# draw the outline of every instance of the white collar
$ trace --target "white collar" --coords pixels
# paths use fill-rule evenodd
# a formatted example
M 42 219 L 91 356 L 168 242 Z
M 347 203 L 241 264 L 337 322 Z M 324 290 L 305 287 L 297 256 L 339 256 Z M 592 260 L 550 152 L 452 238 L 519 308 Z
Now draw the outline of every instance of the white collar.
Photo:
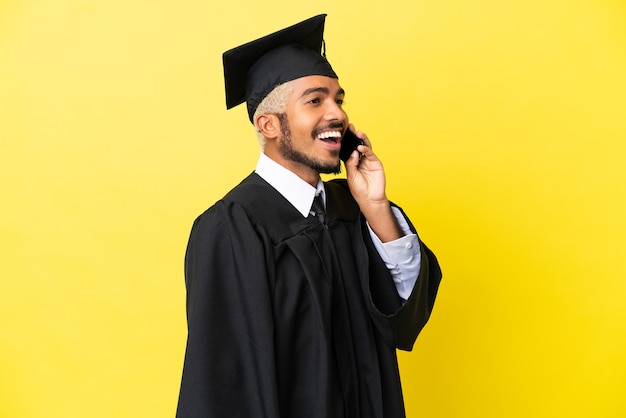
M 294 173 L 273 160 L 261 152 L 256 168 L 255 172 L 273 187 L 301 213 L 305 218 L 309 215 L 314 198 L 321 191 L 325 202 L 325 196 L 323 182 L 318 180 L 317 188 L 312 186 Z

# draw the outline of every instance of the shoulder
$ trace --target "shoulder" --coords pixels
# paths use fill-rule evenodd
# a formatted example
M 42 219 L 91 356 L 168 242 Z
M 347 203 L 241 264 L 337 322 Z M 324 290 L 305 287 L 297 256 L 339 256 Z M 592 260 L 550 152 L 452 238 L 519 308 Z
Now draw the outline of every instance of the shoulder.
M 258 175 L 253 172 L 223 197 L 196 219 L 194 229 L 214 234 L 233 234 L 240 235 L 241 229 L 248 233 L 254 232 L 266 238 L 270 238 L 272 242 L 278 242 L 307 226 L 306 220 L 281 194 Z
M 201 234 L 204 236 L 222 233 L 236 225 L 241 225 L 245 223 L 250 223 L 249 216 L 250 210 L 248 208 L 253 200 L 253 193 L 250 192 L 256 188 L 252 185 L 255 182 L 254 173 L 244 179 L 221 199 L 216 202 L 197 217 L 194 222 L 192 228 L 192 235 L 197 234 Z
M 232 190 L 226 194 L 222 200 L 228 203 L 232 202 L 244 205 L 249 204 L 260 196 L 266 194 L 268 189 L 271 189 L 271 186 L 255 173 L 252 173 L 245 178 L 236 186 Z
M 259 201 L 261 196 L 266 196 L 271 187 L 254 172 L 241 181 L 237 186 L 230 190 L 227 194 L 198 216 L 194 223 L 194 227 L 197 225 L 213 225 L 218 224 L 244 216 L 247 217 L 252 214 Z

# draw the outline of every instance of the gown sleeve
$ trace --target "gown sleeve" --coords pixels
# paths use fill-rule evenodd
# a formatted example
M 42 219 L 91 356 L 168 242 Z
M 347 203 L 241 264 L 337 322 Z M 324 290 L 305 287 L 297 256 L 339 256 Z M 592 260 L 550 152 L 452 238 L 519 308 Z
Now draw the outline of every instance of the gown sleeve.
M 433 309 L 437 292 L 442 275 L 438 262 L 433 252 L 420 240 L 421 264 L 413 289 L 405 303 L 399 296 L 391 276 L 371 239 L 363 226 L 363 233 L 370 261 L 369 281 L 367 286 L 373 305 L 374 312 L 372 315 L 374 322 L 389 344 L 399 349 L 410 351 L 420 332 L 427 322 Z M 406 220 L 411 231 L 416 234 L 416 230 L 402 209 L 394 205 Z
M 196 220 L 192 228 L 185 258 L 185 279 L 187 294 L 187 311 L 188 337 L 176 418 L 217 418 L 241 416 L 279 417 L 276 389 L 272 315 L 263 246 L 259 241 L 263 240 L 240 207 L 219 202 Z
M 421 242 L 422 261 L 420 271 L 416 282 L 409 298 L 405 304 L 397 312 L 393 321 L 393 326 L 396 337 L 396 344 L 397 348 L 408 351 L 412 350 L 413 345 L 419 333 L 429 319 L 434 306 L 436 296 L 439 284 L 442 276 L 440 268 L 433 252 Z

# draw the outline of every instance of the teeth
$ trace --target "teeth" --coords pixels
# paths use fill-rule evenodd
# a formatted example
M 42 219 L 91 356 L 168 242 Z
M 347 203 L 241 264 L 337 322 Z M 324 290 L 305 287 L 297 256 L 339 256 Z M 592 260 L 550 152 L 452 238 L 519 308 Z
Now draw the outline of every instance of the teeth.
M 318 136 L 319 139 L 337 138 L 341 137 L 341 132 L 337 131 L 328 131 L 320 134 Z

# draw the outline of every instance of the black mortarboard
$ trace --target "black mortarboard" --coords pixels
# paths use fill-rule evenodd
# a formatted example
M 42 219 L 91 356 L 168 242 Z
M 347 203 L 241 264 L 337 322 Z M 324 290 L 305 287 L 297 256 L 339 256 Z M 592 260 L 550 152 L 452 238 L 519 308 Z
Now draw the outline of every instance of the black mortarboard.
M 320 52 L 322 47 L 324 26 L 326 14 L 321 14 L 276 32 L 227 51 L 223 55 L 224 72 L 226 93 L 226 103 L 228 109 L 247 101 L 248 114 L 251 121 L 258 105 L 276 86 L 301 77 L 313 75 L 319 75 L 338 78 L 325 57 Z

